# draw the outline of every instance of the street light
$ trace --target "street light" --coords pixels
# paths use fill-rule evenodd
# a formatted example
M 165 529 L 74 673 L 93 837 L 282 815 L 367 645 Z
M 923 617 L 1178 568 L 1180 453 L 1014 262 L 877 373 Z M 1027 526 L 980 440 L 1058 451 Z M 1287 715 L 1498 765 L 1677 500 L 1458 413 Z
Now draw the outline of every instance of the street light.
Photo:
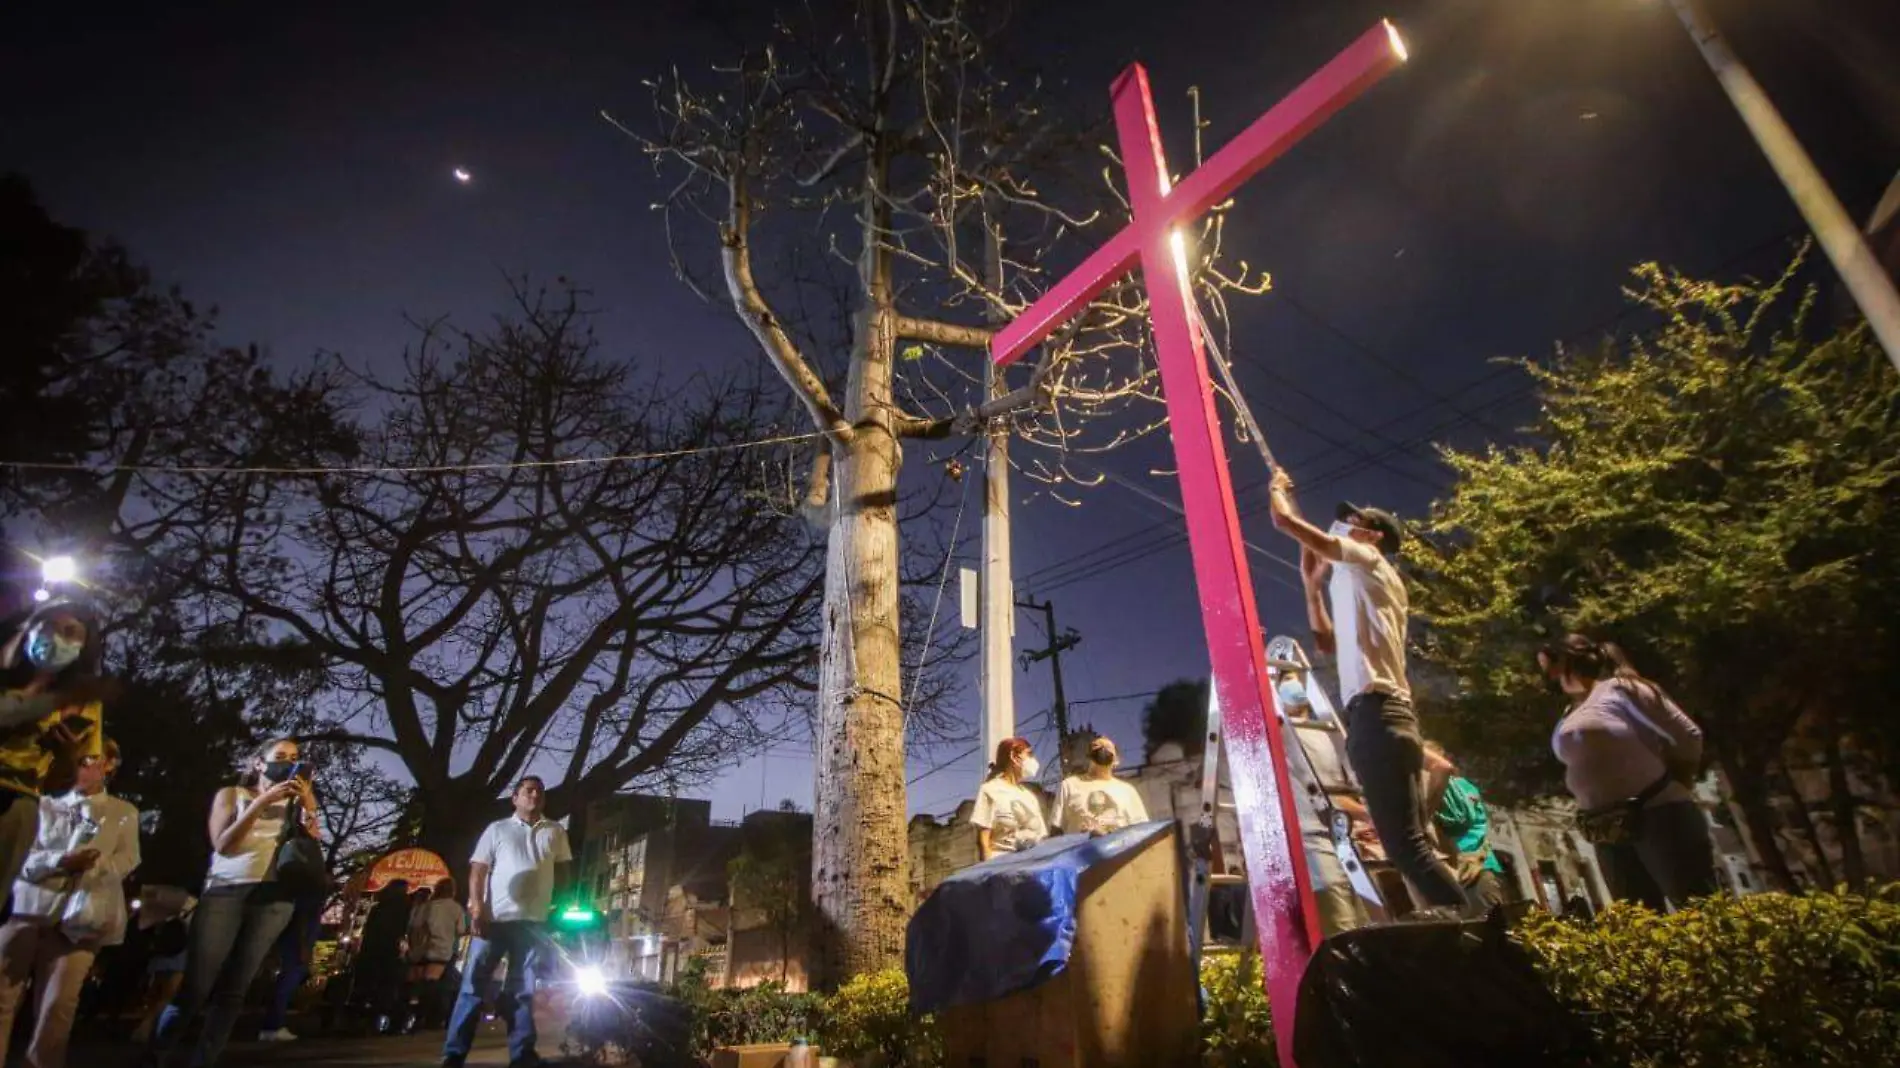
M 75 582 L 78 576 L 78 569 L 75 559 L 68 555 L 57 555 L 43 559 L 41 565 L 43 583 L 48 587 Z
M 1792 131 L 1758 83 L 1727 44 L 1699 0 L 1668 0 L 1784 185 L 1896 369 L 1900 371 L 1900 294 L 1866 243 L 1863 236 Z

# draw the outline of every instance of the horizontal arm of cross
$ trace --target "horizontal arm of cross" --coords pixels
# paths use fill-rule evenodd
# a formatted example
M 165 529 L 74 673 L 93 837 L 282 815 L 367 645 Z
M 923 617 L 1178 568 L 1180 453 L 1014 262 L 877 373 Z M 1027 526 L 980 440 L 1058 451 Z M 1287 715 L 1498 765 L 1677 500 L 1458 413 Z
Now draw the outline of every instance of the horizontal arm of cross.
M 994 336 L 990 346 L 993 361 L 1006 366 L 1051 335 L 1135 265 L 1147 234 L 1155 227 L 1168 228 L 1206 213 L 1334 113 L 1405 60 L 1404 46 L 1389 21 L 1375 26 L 1248 127 L 1161 199 L 1160 210 L 1129 224 L 1103 244 L 1078 267 Z M 1132 65 L 1116 80 L 1111 94 L 1121 94 L 1134 82 L 1139 65 Z

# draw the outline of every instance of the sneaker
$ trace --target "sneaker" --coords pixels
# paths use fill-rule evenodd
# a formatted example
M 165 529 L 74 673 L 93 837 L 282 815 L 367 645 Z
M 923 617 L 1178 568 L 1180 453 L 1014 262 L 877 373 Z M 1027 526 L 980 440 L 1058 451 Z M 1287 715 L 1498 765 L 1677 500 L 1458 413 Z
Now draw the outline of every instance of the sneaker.
M 257 1040 L 261 1042 L 285 1042 L 298 1040 L 299 1036 L 289 1031 L 287 1027 L 281 1027 L 272 1031 L 263 1031 L 258 1034 Z

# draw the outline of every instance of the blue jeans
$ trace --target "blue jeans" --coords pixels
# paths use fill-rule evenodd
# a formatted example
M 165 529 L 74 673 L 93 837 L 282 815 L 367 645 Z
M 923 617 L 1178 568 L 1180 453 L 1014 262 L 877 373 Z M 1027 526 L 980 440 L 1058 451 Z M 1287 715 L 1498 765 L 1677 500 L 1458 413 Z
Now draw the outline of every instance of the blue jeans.
M 188 1024 L 202 1013 L 205 1024 L 191 1060 L 191 1068 L 211 1068 L 217 1064 L 240 1012 L 248 987 L 292 916 L 293 903 L 280 897 L 271 883 L 251 883 L 208 888 L 201 897 L 194 913 L 182 987 L 159 1018 L 149 1050 L 151 1062 L 162 1067 L 169 1064 Z
M 505 956 L 509 968 L 495 1000 L 496 1013 L 507 1023 L 510 1063 L 531 1061 L 535 1056 L 536 1032 L 533 1014 L 533 994 L 538 983 L 552 977 L 555 950 L 543 923 L 527 921 L 490 922 L 487 937 L 471 941 L 462 982 L 443 1049 L 444 1058 L 466 1058 L 480 1022 L 484 988 L 492 985 L 493 974 Z
M 291 1001 L 308 976 L 310 950 L 320 931 L 321 914 L 325 903 L 322 898 L 306 898 L 293 903 L 293 916 L 277 942 L 280 964 L 271 1002 L 260 1025 L 260 1031 L 270 1032 L 285 1028 Z
M 1423 749 L 1415 715 L 1408 701 L 1396 696 L 1368 691 L 1350 699 L 1345 718 L 1347 756 L 1363 790 L 1365 805 L 1390 862 L 1420 892 L 1428 906 L 1468 908 L 1466 894 L 1451 868 L 1438 857 L 1428 835 L 1421 780 Z

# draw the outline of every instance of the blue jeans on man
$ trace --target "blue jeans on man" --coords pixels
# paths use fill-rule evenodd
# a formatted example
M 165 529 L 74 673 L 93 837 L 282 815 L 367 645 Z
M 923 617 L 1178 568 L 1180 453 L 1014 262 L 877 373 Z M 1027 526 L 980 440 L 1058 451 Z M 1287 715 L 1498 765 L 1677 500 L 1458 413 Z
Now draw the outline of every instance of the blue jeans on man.
M 525 921 L 498 921 L 489 923 L 487 936 L 471 940 L 461 986 L 443 1049 L 444 1062 L 458 1064 L 469 1054 L 480 1021 L 484 989 L 492 986 L 493 974 L 505 957 L 508 964 L 507 973 L 494 1000 L 496 1014 L 503 1019 L 508 1029 L 510 1064 L 535 1064 L 537 1035 L 533 1014 L 533 996 L 537 983 L 547 976 L 554 960 L 553 947 L 544 923 Z

